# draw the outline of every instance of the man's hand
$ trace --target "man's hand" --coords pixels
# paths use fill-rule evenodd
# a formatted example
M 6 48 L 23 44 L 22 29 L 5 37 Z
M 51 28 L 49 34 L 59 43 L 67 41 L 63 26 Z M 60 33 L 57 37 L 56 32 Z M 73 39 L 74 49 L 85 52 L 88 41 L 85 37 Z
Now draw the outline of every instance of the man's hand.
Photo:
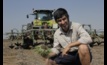
M 68 55 L 67 54 L 67 53 L 70 49 L 70 47 L 68 46 L 64 48 L 62 52 L 62 56 Z
M 74 42 L 70 43 L 64 48 L 64 50 L 62 52 L 62 56 L 67 55 L 67 53 L 70 49 L 71 47 L 78 46 L 81 44 L 79 41 Z

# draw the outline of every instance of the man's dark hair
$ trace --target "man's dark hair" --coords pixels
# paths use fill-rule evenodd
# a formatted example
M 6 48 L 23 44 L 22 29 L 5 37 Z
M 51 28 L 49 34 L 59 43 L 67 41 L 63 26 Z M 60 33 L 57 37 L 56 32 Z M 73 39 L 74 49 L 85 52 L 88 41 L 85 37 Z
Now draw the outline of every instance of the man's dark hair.
M 56 22 L 57 22 L 57 18 L 58 19 L 65 15 L 69 20 L 69 16 L 67 11 L 63 8 L 58 8 L 54 13 L 53 15 Z

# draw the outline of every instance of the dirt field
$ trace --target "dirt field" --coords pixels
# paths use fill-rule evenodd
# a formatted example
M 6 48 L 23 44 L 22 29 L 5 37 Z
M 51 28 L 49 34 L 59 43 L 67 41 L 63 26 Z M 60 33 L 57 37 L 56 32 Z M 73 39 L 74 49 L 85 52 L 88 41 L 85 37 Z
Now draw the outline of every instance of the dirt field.
M 11 49 L 7 46 L 9 46 L 11 42 L 7 41 L 3 41 L 3 65 L 45 65 L 45 59 L 43 58 L 32 49 L 31 50 L 19 49 Z M 104 43 L 102 43 L 102 44 L 98 46 L 96 43 L 92 49 L 93 59 L 91 65 L 104 65 Z

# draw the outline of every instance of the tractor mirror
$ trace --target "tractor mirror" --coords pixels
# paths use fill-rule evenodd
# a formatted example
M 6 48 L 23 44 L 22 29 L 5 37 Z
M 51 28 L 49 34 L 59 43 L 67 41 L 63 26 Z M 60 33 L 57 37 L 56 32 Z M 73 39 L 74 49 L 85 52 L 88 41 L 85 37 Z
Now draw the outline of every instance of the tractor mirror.
M 26 15 L 27 18 L 29 18 L 29 15 Z

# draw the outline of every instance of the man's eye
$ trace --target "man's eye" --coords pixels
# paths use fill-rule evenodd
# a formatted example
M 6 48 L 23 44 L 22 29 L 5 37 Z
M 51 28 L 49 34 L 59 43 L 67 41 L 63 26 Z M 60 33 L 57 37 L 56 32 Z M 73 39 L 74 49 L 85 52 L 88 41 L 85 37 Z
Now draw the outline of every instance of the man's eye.
M 63 18 L 64 21 L 66 18 Z
M 58 20 L 58 22 L 61 22 L 61 20 Z

